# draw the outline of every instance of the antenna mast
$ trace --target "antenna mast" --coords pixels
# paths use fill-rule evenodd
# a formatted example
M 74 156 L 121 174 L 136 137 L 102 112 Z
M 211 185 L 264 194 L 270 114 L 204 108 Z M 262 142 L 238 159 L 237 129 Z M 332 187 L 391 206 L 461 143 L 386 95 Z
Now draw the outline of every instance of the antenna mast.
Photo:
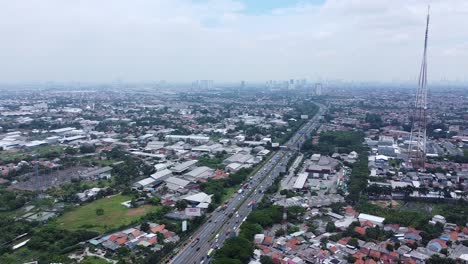
M 428 11 L 427 15 L 425 36 L 424 49 L 420 71 L 418 84 L 418 88 L 416 96 L 415 105 L 412 116 L 412 126 L 408 151 L 409 161 L 414 169 L 425 169 L 426 153 L 426 145 L 427 137 L 426 133 L 427 125 L 427 45 L 428 41 L 429 17 L 430 8 L 428 5 Z

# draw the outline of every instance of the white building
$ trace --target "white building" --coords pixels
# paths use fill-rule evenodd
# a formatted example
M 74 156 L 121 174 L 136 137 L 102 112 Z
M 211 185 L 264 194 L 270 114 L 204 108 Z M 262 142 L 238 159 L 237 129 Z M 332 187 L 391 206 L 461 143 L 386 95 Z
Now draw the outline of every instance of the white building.
M 369 221 L 376 225 L 381 226 L 383 226 L 383 221 L 384 223 L 385 218 L 380 217 L 372 215 L 361 213 L 360 215 L 359 213 L 358 219 L 360 222 Z

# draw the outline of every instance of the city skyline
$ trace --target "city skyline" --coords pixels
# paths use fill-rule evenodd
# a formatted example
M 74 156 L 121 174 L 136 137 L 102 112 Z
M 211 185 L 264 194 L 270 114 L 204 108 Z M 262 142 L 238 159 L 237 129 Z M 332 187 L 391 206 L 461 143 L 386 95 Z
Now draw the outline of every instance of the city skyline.
M 417 79 L 427 3 L 431 5 L 431 14 L 433 21 L 433 37 L 429 43 L 429 80 L 468 80 L 464 71 L 468 66 L 468 39 L 463 34 L 468 15 L 468 3 L 458 0 L 442 1 L 273 1 L 252 3 L 247 1 L 155 1 L 139 0 L 130 5 L 125 1 L 82 1 L 74 3 L 51 0 L 47 1 L 3 1 L 1 32 L 5 39 L 0 45 L 0 69 L 3 73 L 0 82 L 59 81 L 113 81 L 118 79 L 132 81 L 170 80 L 176 82 L 189 82 L 199 79 L 210 79 L 219 82 L 242 80 L 254 82 L 276 79 L 302 79 L 315 80 L 338 79 L 349 81 L 404 81 Z

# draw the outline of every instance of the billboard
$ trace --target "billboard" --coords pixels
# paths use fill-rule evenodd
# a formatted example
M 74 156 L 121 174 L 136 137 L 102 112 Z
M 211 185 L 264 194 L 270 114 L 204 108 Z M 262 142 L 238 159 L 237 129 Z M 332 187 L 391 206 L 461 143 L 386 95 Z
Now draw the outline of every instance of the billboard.
M 185 219 L 182 223 L 182 230 L 184 233 L 187 229 L 187 222 Z
M 201 216 L 201 209 L 199 208 L 193 208 L 187 207 L 185 210 L 185 215 L 190 216 Z

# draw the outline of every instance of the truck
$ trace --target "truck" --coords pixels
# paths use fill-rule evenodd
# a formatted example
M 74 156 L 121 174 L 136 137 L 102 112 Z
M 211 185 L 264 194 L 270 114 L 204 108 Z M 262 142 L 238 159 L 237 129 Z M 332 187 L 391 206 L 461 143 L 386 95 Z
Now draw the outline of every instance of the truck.
M 242 188 L 238 190 L 237 193 L 239 194 L 243 193 L 244 189 L 242 189 Z
M 211 247 L 207 253 L 207 257 L 211 257 L 214 251 L 213 247 L 212 249 Z

